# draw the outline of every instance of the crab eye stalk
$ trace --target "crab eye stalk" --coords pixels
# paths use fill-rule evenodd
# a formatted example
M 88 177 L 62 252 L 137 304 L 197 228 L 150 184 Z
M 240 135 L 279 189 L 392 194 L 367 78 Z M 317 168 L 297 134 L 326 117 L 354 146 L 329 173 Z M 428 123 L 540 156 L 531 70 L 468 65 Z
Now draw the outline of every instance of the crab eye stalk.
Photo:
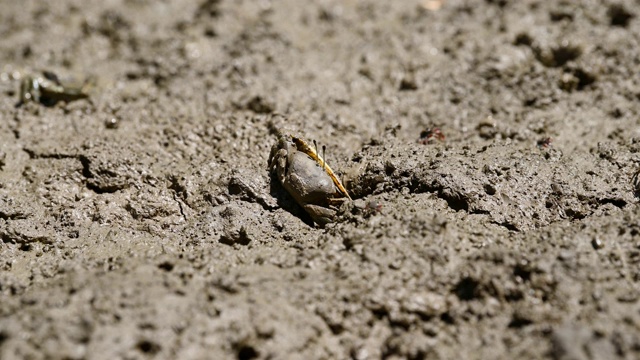
M 323 153 L 322 154 L 322 166 L 326 171 L 326 155 L 325 153 L 326 149 L 326 145 L 322 145 L 322 149 Z

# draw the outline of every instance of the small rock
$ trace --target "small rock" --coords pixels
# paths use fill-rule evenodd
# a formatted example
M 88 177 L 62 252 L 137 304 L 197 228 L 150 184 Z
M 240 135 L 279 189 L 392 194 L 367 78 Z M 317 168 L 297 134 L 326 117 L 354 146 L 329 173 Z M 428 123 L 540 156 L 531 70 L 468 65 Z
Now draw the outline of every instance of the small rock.
M 600 238 L 596 237 L 592 239 L 591 243 L 594 249 L 597 250 L 601 249 L 604 247 L 604 243 Z

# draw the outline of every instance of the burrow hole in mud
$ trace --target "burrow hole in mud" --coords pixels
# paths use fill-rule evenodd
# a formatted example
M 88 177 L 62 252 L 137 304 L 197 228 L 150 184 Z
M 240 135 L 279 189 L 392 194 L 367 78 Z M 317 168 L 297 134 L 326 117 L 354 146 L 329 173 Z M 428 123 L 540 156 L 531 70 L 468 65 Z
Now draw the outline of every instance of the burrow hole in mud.
M 255 348 L 249 345 L 244 345 L 240 346 L 237 351 L 237 356 L 238 360 L 249 360 L 257 358 L 259 354 Z
M 477 280 L 467 277 L 466 277 L 459 281 L 454 290 L 455 294 L 457 295 L 459 299 L 464 300 L 471 300 L 477 297 L 477 290 L 479 286 L 479 282 Z
M 160 351 L 161 347 L 157 343 L 147 340 L 142 340 L 137 343 L 136 348 L 143 353 L 152 355 L 156 354 Z
M 159 264 L 158 263 L 158 268 L 167 272 L 171 272 L 173 270 L 174 266 L 174 264 L 170 262 L 166 261 Z
M 462 210 L 468 212 L 469 210 L 469 205 L 468 200 L 458 194 L 450 194 L 446 192 L 440 190 L 436 193 L 438 197 L 446 201 L 448 205 L 452 210 L 457 211 Z
M 611 4 L 606 14 L 609 16 L 611 26 L 627 27 L 631 19 L 635 18 L 635 14 L 629 11 L 623 6 L 620 4 Z
M 521 265 L 517 265 L 514 269 L 513 273 L 515 277 L 519 277 L 520 278 L 524 281 L 529 281 L 531 278 L 531 270 L 527 269 L 525 266 Z
M 521 328 L 533 324 L 533 321 L 529 319 L 518 317 L 517 316 L 512 319 L 508 325 L 509 328 Z
M 440 319 L 445 323 L 450 325 L 455 323 L 455 319 L 454 318 L 450 313 L 446 312 L 442 314 L 441 313 Z

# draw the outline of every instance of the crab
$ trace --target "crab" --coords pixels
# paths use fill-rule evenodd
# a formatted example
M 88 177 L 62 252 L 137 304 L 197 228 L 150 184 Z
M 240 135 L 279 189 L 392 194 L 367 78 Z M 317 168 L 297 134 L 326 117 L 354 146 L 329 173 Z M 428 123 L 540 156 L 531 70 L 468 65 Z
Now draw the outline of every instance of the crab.
M 269 159 L 269 168 L 271 172 L 276 174 L 277 178 L 284 188 L 294 199 L 312 218 L 315 223 L 322 226 L 335 220 L 338 208 L 346 201 L 351 201 L 349 194 L 324 159 L 320 157 L 317 151 L 301 139 L 294 136 L 279 134 L 277 143 L 272 147 Z
M 41 75 L 35 76 L 36 75 L 26 76 L 22 79 L 20 90 L 20 105 L 30 101 L 38 102 L 48 106 L 54 105 L 60 101 L 68 102 L 80 99 L 88 98 L 89 94 L 85 91 L 86 84 L 80 87 L 71 86 L 62 84 L 57 75 L 48 71 L 43 71 Z
M 417 142 L 424 145 L 429 143 L 432 139 L 436 139 L 440 141 L 444 141 L 445 140 L 445 136 L 439 128 L 435 127 L 433 128 L 428 128 L 425 130 L 421 132 L 420 137 Z
M 539 140 L 538 140 L 536 144 L 538 148 L 543 149 L 551 147 L 552 140 L 550 137 L 546 137 Z

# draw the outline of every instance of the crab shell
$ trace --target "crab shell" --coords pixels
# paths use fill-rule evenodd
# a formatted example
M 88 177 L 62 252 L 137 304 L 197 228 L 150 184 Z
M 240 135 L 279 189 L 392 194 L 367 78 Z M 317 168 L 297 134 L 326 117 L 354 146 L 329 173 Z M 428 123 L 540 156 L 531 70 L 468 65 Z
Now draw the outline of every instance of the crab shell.
M 68 102 L 80 99 L 88 98 L 89 94 L 85 91 L 84 87 L 79 87 L 63 85 L 55 74 L 48 72 L 44 72 L 42 76 L 27 76 L 22 79 L 20 91 L 20 102 L 24 103 L 32 100 L 47 105 L 52 105 L 61 101 Z
M 272 148 L 269 161 L 271 171 L 276 173 L 278 179 L 282 185 L 295 200 L 312 217 L 313 221 L 321 226 L 334 220 L 337 207 L 344 202 L 351 199 L 348 194 L 331 169 L 318 154 L 299 138 L 288 136 L 281 136 L 276 144 Z

